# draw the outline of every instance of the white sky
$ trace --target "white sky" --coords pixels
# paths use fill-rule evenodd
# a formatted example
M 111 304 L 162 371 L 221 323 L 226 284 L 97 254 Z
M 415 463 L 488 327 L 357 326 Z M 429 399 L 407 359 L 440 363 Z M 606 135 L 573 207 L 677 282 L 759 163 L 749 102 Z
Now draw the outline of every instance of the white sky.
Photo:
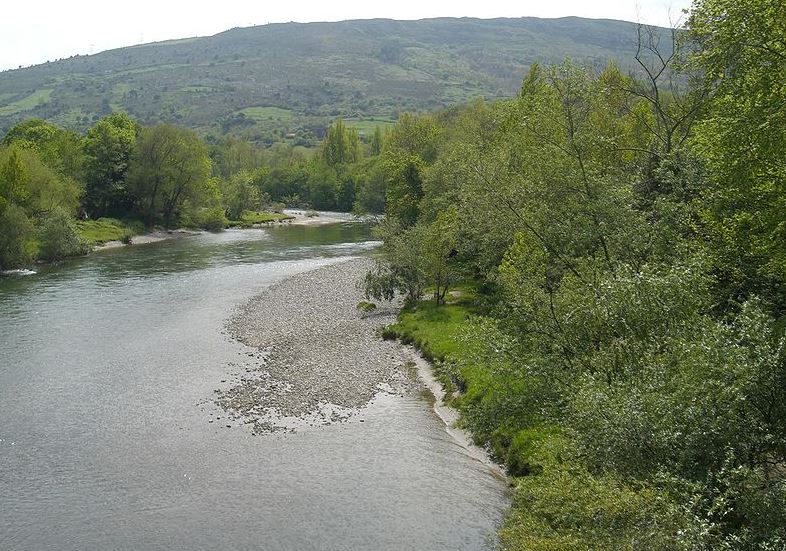
M 302 22 L 376 18 L 411 19 L 446 16 L 463 16 L 484 18 L 533 16 L 548 17 L 576 16 L 627 20 L 665 26 L 679 21 L 682 9 L 690 6 L 690 0 L 451 0 L 336 1 L 325 0 L 136 0 L 123 2 L 103 0 L 28 0 L 20 2 L 4 2 L 0 24 L 0 70 L 40 63 L 77 54 L 88 54 L 118 47 L 177 38 L 211 35 L 233 27 L 292 21 Z

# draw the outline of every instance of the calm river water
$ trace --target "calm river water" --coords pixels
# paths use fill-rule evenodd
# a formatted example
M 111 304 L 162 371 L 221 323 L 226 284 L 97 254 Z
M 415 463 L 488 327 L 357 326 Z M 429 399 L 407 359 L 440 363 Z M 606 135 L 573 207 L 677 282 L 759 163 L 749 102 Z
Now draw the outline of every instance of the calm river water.
M 207 422 L 217 411 L 209 399 L 232 373 L 231 364 L 247 349 L 221 332 L 233 309 L 275 281 L 350 255 L 364 254 L 374 246 L 366 226 L 351 223 L 319 227 L 289 227 L 206 234 L 177 241 L 101 252 L 23 277 L 0 277 L 0 548 L 4 550 L 461 550 L 487 549 L 506 502 L 504 484 L 454 442 L 423 397 L 415 396 L 378 399 L 363 415 L 365 422 L 350 422 L 291 434 L 254 436 L 249 427 Z

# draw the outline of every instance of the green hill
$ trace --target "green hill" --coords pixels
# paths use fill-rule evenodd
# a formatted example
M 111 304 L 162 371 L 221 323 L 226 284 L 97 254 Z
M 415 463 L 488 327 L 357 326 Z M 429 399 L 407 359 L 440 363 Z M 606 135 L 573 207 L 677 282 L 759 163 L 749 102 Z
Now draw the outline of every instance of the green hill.
M 363 130 L 395 120 L 399 111 L 431 110 L 479 96 L 489 98 L 508 96 L 516 91 L 527 68 L 534 62 L 559 62 L 568 57 L 585 64 L 604 66 L 613 59 L 624 69 L 634 70 L 636 24 L 620 21 L 571 18 L 554 19 L 525 18 L 484 20 L 443 18 L 414 21 L 370 20 L 302 24 L 292 23 L 233 29 L 210 37 L 176 40 L 118 49 L 0 73 L 0 132 L 23 119 L 40 116 L 70 128 L 83 129 L 111 110 L 124 110 L 143 123 L 167 122 L 187 126 L 212 135 L 231 133 L 266 142 L 288 139 L 307 143 L 320 135 L 329 120 L 340 114 Z

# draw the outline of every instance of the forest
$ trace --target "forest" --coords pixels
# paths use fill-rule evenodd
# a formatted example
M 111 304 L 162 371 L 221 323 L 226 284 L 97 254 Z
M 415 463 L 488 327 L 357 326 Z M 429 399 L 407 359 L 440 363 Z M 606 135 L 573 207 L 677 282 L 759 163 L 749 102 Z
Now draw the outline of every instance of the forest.
M 786 166 L 786 26 L 780 1 L 697 0 L 672 56 L 642 28 L 638 56 L 644 77 L 634 79 L 612 66 L 599 73 L 569 63 L 530 69 L 516 98 L 402 120 L 389 135 L 382 156 L 388 179 L 383 258 L 365 280 L 368 297 L 378 300 L 402 293 L 409 303 L 386 335 L 414 343 L 435 363 L 465 426 L 513 475 L 514 501 L 500 532 L 504 550 L 773 550 L 786 548 Z

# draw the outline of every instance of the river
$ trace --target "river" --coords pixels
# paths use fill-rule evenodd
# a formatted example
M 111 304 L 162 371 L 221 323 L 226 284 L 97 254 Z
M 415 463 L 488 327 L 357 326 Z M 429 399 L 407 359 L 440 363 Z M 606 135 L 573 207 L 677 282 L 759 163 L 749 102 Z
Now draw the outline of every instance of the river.
M 507 502 L 504 482 L 457 444 L 422 396 L 381 396 L 365 410 L 363 423 L 344 423 L 284 434 L 254 435 L 249 427 L 209 423 L 209 418 L 221 414 L 211 400 L 214 390 L 229 377 L 232 362 L 247 351 L 225 334 L 224 325 L 234 309 L 271 284 L 297 273 L 373 249 L 368 227 L 353 222 L 326 226 L 298 226 L 204 234 L 180 240 L 106 251 L 39 270 L 35 276 L 0 278 L 0 550 L 15 550 L 416 550 L 487 550 Z

